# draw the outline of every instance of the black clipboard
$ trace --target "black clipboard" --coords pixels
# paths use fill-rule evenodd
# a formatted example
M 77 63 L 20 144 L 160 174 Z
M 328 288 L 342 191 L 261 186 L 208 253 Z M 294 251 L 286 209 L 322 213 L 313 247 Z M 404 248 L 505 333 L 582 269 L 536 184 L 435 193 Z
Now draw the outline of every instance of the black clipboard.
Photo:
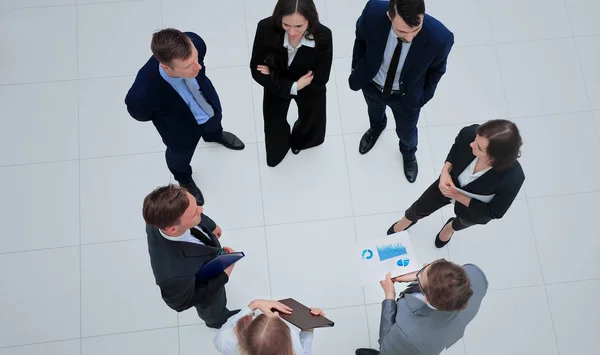
M 291 314 L 285 314 L 281 312 L 278 312 L 280 317 L 295 326 L 303 330 L 325 327 L 333 327 L 335 323 L 332 321 L 322 316 L 316 316 L 311 314 L 309 308 L 295 300 L 290 298 L 278 301 L 293 309 Z
M 246 255 L 242 252 L 235 252 L 231 253 L 227 253 L 219 255 L 212 260 L 202 266 L 202 267 L 196 274 L 196 280 L 205 280 L 210 279 L 222 272 L 230 266 L 238 261 Z

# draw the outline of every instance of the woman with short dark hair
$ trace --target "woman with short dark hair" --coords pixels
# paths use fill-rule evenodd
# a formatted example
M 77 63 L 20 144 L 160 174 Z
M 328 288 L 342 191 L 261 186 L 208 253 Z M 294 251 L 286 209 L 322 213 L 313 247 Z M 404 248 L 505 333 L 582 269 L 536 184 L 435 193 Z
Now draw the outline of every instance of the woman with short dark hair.
M 521 166 L 517 160 L 520 156 L 522 141 L 518 128 L 513 122 L 506 120 L 491 120 L 481 125 L 473 125 L 465 127 L 460 131 L 448 155 L 440 176 L 405 213 L 401 220 L 393 224 L 388 230 L 388 234 L 406 230 L 420 219 L 426 217 L 449 203 L 454 202 L 455 217 L 450 218 L 436 237 L 435 242 L 436 247 L 441 248 L 447 244 L 455 231 L 464 229 L 476 224 L 487 224 L 490 220 L 502 218 L 511 205 L 523 184 L 525 177 Z
M 258 24 L 251 57 L 250 67 L 253 79 L 264 88 L 263 105 L 264 127 L 267 165 L 273 167 L 280 163 L 290 149 L 296 154 L 305 149 L 320 145 L 324 142 L 326 127 L 326 84 L 329 80 L 332 63 L 332 34 L 330 29 L 320 23 L 317 11 L 313 0 L 278 0 L 272 16 L 261 20 Z M 291 130 L 286 118 L 292 98 L 296 101 L 298 108 L 298 119 Z

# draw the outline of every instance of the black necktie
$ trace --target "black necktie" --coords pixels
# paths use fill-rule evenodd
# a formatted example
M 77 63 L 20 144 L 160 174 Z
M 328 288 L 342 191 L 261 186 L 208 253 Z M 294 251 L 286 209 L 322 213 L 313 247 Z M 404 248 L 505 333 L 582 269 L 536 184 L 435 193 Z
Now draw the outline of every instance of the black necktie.
M 194 227 L 193 226 L 190 230 L 191 234 L 199 240 L 204 244 L 208 246 L 216 246 L 211 239 L 207 236 L 201 231 Z
M 420 292 L 421 292 L 419 285 L 417 282 L 412 282 L 412 283 L 408 285 L 406 289 L 400 293 L 398 298 L 401 298 L 405 296 L 403 295 L 410 294 Z
M 401 52 L 402 42 L 400 38 L 398 38 L 396 47 L 393 53 L 389 67 L 387 73 L 387 75 L 382 94 L 383 98 L 389 98 L 391 95 L 393 84 L 398 66 Z

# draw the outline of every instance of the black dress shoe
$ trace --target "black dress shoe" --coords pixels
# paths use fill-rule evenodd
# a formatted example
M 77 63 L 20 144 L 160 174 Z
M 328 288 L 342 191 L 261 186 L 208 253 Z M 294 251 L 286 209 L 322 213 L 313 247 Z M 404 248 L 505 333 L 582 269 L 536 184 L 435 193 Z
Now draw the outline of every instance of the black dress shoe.
M 291 150 L 294 155 L 300 154 L 298 153 L 302 150 L 297 148 L 292 148 Z
M 403 165 L 405 177 L 410 183 L 414 183 L 417 177 L 418 173 L 418 164 L 416 158 L 417 157 L 413 157 L 408 159 L 404 159 Z
M 225 147 L 234 150 L 241 150 L 245 148 L 244 144 L 238 137 L 233 134 L 229 132 L 223 131 L 222 134 L 221 138 L 216 142 L 221 144 Z
M 438 248 L 441 248 L 445 246 L 449 242 L 451 238 L 444 242 L 445 241 L 441 241 L 439 237 L 441 232 L 445 226 L 452 222 L 455 218 L 453 217 L 451 218 L 450 218 L 444 226 L 436 236 L 435 242 L 435 246 Z
M 235 309 L 237 310 L 229 310 L 225 313 L 224 317 L 225 316 L 224 320 L 220 323 L 213 324 L 207 323 L 206 324 L 207 327 L 215 329 L 219 329 L 226 323 L 229 318 L 236 314 L 240 312 L 240 309 Z
M 359 146 L 359 153 L 361 154 L 365 154 L 371 150 L 375 144 L 377 140 L 381 134 L 381 131 L 378 132 L 373 130 L 372 128 L 369 128 L 362 137 Z
M 380 353 L 380 352 L 374 349 L 360 348 L 355 351 L 355 355 L 379 355 Z
M 391 225 L 391 226 L 387 231 L 387 235 L 390 235 L 396 233 L 394 230 L 394 226 L 399 222 L 396 222 Z M 403 231 L 407 230 L 411 227 L 418 222 L 418 221 L 416 222 L 411 222 Z
M 186 183 L 179 183 L 180 186 L 186 188 L 191 195 L 196 199 L 197 205 L 202 206 L 204 205 L 204 198 L 200 190 L 197 186 L 193 180 L 190 181 L 192 182 Z

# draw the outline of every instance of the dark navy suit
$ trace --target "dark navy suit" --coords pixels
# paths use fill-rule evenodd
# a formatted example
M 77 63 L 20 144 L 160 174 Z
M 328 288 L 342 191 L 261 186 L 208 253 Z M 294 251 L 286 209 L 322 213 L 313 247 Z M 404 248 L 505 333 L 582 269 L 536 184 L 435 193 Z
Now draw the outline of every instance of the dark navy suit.
M 223 130 L 221 124 L 222 110 L 218 95 L 212 83 L 206 75 L 206 68 L 203 61 L 207 50 L 205 42 L 195 33 L 185 32 L 198 51 L 198 61 L 203 66 L 196 78 L 203 95 L 214 111 L 213 117 L 203 124 L 199 125 L 190 109 L 182 98 L 169 83 L 164 80 L 160 74 L 158 61 L 153 55 L 139 71 L 134 82 L 125 99 L 128 111 L 132 117 L 139 121 L 152 121 L 161 136 L 164 143 L 167 147 L 166 157 L 168 165 L 176 180 L 184 184 L 191 180 L 192 171 L 189 165 L 194 151 L 201 137 L 208 142 L 218 141 L 221 137 Z
M 454 36 L 444 25 L 434 18 L 425 14 L 420 32 L 414 37 L 400 75 L 399 90 L 387 99 L 383 98 L 380 90 L 372 82 L 381 67 L 388 37 L 391 27 L 391 22 L 387 15 L 389 1 L 371 0 L 366 5 L 356 24 L 356 37 L 354 45 L 352 61 L 352 70 L 349 80 L 350 88 L 355 91 L 362 90 L 368 105 L 371 128 L 378 132 L 386 127 L 385 106 L 391 106 L 396 122 L 396 131 L 400 140 L 400 150 L 405 155 L 414 155 L 417 144 L 417 125 L 420 109 L 433 97 L 437 85 L 446 70 L 447 59 L 454 41 Z

